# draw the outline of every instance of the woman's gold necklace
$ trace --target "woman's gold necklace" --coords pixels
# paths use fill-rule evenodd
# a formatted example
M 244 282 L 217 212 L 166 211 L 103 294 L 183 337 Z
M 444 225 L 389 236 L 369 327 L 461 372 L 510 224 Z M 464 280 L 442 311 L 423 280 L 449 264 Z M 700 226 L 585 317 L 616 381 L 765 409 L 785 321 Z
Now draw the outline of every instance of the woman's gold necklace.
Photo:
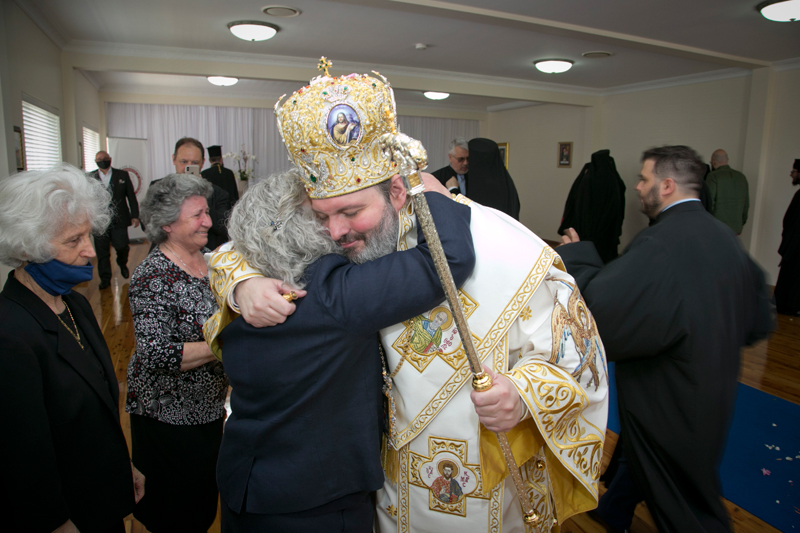
M 58 319 L 67 330 L 73 337 L 81 348 L 81 349 L 85 349 L 83 345 L 80 340 L 80 334 L 73 316 L 70 309 L 65 301 L 64 304 L 72 321 L 73 325 L 75 331 L 73 332 L 61 318 L 59 314 L 56 315 Z
M 169 251 L 178 258 L 178 259 L 186 268 L 191 273 L 191 269 L 171 247 L 167 247 L 166 245 L 162 245 Z M 201 278 L 207 275 L 203 273 L 201 269 L 198 269 Z

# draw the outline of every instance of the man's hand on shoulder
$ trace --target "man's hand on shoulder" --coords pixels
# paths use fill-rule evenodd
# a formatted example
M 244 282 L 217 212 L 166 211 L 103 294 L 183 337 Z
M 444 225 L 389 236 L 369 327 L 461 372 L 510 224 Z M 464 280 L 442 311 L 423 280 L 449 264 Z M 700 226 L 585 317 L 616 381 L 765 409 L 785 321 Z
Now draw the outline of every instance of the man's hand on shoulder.
M 438 192 L 448 197 L 451 197 L 450 193 L 445 186 L 440 183 L 438 179 L 431 174 L 423 172 L 420 172 L 421 179 L 425 188 L 425 191 L 434 192 Z
M 275 326 L 284 322 L 289 315 L 293 314 L 296 309 L 295 304 L 289 302 L 283 295 L 294 292 L 298 298 L 306 296 L 306 291 L 297 289 L 293 291 L 284 287 L 282 281 L 270 278 L 254 277 L 243 281 L 234 288 L 234 299 L 241 315 L 247 323 L 255 327 Z
M 561 238 L 561 244 L 568 244 L 576 242 L 580 242 L 580 238 L 576 231 L 572 228 L 567 228 L 565 234 Z
M 488 429 L 495 432 L 507 432 L 518 424 L 526 412 L 518 391 L 511 381 L 501 374 L 494 373 L 488 366 L 484 365 L 483 369 L 491 376 L 493 383 L 492 388 L 485 392 L 472 391 L 470 396 L 481 423 Z

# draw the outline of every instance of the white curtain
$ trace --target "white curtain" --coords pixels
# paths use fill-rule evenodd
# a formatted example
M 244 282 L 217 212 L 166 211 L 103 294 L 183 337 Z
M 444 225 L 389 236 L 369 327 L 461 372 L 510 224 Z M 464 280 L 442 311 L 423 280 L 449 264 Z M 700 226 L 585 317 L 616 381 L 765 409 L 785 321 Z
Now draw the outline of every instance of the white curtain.
M 451 141 L 457 137 L 463 137 L 468 141 L 479 136 L 479 121 L 475 120 L 451 119 L 422 117 L 398 116 L 398 126 L 401 132 L 421 142 L 426 149 L 428 157 L 428 166 L 426 171 L 432 172 L 449 164 L 447 153 Z
M 243 146 L 248 154 L 253 154 L 257 157 L 256 176 L 265 176 L 290 169 L 287 153 L 278 132 L 273 109 L 150 104 L 109 103 L 107 109 L 107 136 L 147 139 L 149 159 L 148 169 L 141 169 L 150 175 L 142 177 L 145 182 L 160 178 L 174 171 L 171 158 L 175 142 L 182 137 L 188 136 L 198 138 L 205 146 L 222 145 L 223 153 L 239 151 Z M 446 152 L 452 139 L 460 136 L 469 140 L 479 135 L 479 121 L 468 120 L 398 116 L 398 125 L 402 132 L 421 141 L 428 151 L 429 162 L 428 171 L 433 171 L 448 164 Z M 234 161 L 226 161 L 226 165 L 236 171 Z

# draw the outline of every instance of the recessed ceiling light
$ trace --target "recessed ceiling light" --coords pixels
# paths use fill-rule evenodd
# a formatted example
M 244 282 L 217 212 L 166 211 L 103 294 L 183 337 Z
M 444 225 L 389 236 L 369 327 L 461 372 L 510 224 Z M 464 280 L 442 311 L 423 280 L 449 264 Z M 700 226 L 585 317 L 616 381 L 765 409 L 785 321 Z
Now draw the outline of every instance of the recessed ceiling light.
M 568 60 L 549 59 L 547 60 L 542 60 L 534 62 L 535 67 L 539 70 L 545 73 L 562 73 L 571 69 L 573 62 Z
M 277 26 L 263 22 L 257 21 L 237 21 L 227 24 L 228 28 L 235 36 L 243 40 L 250 41 L 260 41 L 267 40 L 275 36 L 279 29 Z
M 442 100 L 447 98 L 451 95 L 449 93 L 441 92 L 427 91 L 423 93 L 425 97 L 432 100 Z
M 589 51 L 591 52 L 586 52 L 582 54 L 583 57 L 591 59 L 596 59 L 609 57 L 615 54 L 605 51 Z
M 800 0 L 769 0 L 759 4 L 755 7 L 763 16 L 769 20 L 781 22 L 792 22 L 800 20 Z
M 301 12 L 300 10 L 292 7 L 284 6 L 273 5 L 269 6 L 265 6 L 262 10 L 263 13 L 270 16 L 284 18 L 289 18 L 298 16 Z
M 208 76 L 207 80 L 211 83 L 218 86 L 230 86 L 234 85 L 238 83 L 239 79 L 234 77 L 214 76 Z

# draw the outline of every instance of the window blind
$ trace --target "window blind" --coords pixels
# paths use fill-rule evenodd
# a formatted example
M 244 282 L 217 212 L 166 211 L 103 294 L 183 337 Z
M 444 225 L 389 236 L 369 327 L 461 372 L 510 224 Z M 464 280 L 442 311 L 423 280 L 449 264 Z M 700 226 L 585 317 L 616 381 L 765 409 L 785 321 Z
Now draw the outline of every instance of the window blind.
M 62 158 L 60 131 L 60 118 L 56 115 L 22 100 L 23 112 L 24 142 L 25 147 L 26 165 L 27 170 L 45 170 L 61 162 Z
M 83 138 L 84 170 L 88 172 L 92 172 L 98 168 L 95 162 L 96 153 L 100 150 L 100 137 L 98 133 L 86 127 L 83 127 Z

